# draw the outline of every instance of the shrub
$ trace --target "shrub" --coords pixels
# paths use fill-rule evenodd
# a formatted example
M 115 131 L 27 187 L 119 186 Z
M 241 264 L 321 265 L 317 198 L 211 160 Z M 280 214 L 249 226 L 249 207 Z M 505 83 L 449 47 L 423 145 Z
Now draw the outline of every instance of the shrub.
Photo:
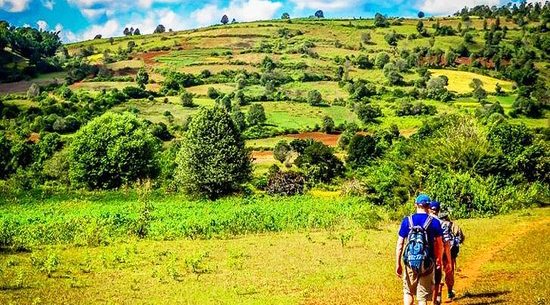
M 321 104 L 323 102 L 321 93 L 317 90 L 312 90 L 308 92 L 308 95 L 307 100 L 309 104 L 313 106 L 317 106 Z
M 396 111 L 396 115 L 399 116 L 410 116 L 429 115 L 433 115 L 437 113 L 437 110 L 435 106 L 431 105 L 427 105 L 421 102 L 415 104 L 407 102 L 408 103 L 402 103 Z
M 201 108 L 191 121 L 176 160 L 178 166 L 176 170 L 176 179 L 181 187 L 189 194 L 208 197 L 214 199 L 238 190 L 241 184 L 249 180 L 252 171 L 250 153 L 245 147 L 245 143 L 229 114 L 219 106 L 212 109 Z
M 324 132 L 328 134 L 333 133 L 331 132 L 335 131 L 335 124 L 333 119 L 329 116 L 325 116 L 323 119 L 321 129 Z
M 388 63 L 389 63 L 390 58 L 388 54 L 384 52 L 379 52 L 375 59 L 375 66 L 380 69 L 381 69 Z
M 355 111 L 359 119 L 366 124 L 371 123 L 376 123 L 378 122 L 377 118 L 381 117 L 383 115 L 380 107 L 366 104 L 366 105 L 362 104 L 358 104 L 355 108 Z
M 122 90 L 124 94 L 130 98 L 136 99 L 145 98 L 148 96 L 148 92 L 143 89 L 138 87 L 128 86 L 130 87 L 126 87 Z
M 144 121 L 128 113 L 119 114 L 113 113 L 108 113 L 94 119 L 76 133 L 71 144 L 69 156 L 70 164 L 70 179 L 76 185 L 81 185 L 93 189 L 106 189 L 115 188 L 127 183 L 142 179 L 153 177 L 157 174 L 158 167 L 157 154 L 160 148 L 160 143 L 149 131 L 146 127 Z
M 193 107 L 196 105 L 193 103 L 193 99 L 194 95 L 192 93 L 185 91 L 180 95 L 180 99 L 183 107 Z
M 207 96 L 212 99 L 216 99 L 220 96 L 220 92 L 214 88 L 213 87 L 209 87 L 207 91 Z
M 290 196 L 294 195 L 303 194 L 305 186 L 305 180 L 304 176 L 300 173 L 291 171 L 285 172 L 279 171 L 279 172 L 272 174 L 269 178 L 266 188 L 267 193 L 271 195 L 275 195 Z

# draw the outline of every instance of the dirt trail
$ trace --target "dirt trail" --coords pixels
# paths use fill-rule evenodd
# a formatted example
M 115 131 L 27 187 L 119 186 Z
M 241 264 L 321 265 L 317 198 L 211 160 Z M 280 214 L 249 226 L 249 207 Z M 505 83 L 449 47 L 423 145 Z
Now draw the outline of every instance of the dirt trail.
M 497 253 L 512 245 L 516 241 L 529 233 L 529 232 L 545 223 L 550 222 L 547 218 L 540 220 L 522 223 L 519 227 L 511 236 L 503 236 L 491 245 L 492 249 L 491 251 L 480 251 L 480 254 L 476 260 L 468 261 L 464 264 L 460 264 L 460 259 L 458 262 L 461 271 L 456 273 L 456 282 L 454 290 L 458 292 L 457 297 L 462 297 L 468 288 L 473 287 L 482 274 L 482 268 L 485 264 L 489 263 L 496 253 Z M 460 299 L 453 302 L 453 304 L 463 304 Z M 446 296 L 446 288 L 445 286 L 443 295 Z

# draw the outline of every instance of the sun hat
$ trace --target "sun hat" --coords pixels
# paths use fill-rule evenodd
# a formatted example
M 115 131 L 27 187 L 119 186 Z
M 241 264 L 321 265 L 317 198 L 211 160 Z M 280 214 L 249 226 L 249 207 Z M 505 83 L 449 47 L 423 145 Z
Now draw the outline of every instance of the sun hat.
M 431 201 L 428 195 L 424 194 L 419 194 L 421 195 L 417 196 L 415 202 L 416 204 L 425 206 L 429 205 L 430 201 Z

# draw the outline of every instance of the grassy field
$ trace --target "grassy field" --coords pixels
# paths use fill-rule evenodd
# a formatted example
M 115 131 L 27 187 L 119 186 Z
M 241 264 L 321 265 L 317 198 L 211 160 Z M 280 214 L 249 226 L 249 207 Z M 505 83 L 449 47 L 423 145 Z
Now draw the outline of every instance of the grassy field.
M 158 304 L 165 303 L 210 304 L 361 304 L 367 302 L 396 304 L 401 302 L 401 282 L 393 273 L 393 252 L 396 236 L 397 222 L 381 221 L 375 230 L 344 222 L 339 226 L 327 229 L 288 231 L 278 233 L 250 234 L 235 238 L 201 240 L 177 239 L 166 241 L 130 239 L 100 247 L 57 245 L 33 247 L 31 252 L 0 252 L 0 283 L 1 287 L 0 302 L 4 304 L 72 304 L 81 303 Z M 550 209 L 536 209 L 493 218 L 458 220 L 468 238 L 460 254 L 457 281 L 458 297 L 454 304 L 543 304 L 548 301 L 550 278 L 545 274 L 549 266 L 545 254 L 549 245 L 539 243 L 550 231 Z M 67 201 L 55 206 L 53 201 L 42 210 L 77 214 L 82 205 L 74 201 Z M 529 251 L 533 247 L 540 250 Z
M 470 72 L 459 71 L 449 70 L 437 70 L 431 69 L 432 75 L 437 76 L 445 75 L 449 80 L 449 85 L 446 87 L 451 91 L 459 93 L 464 93 L 471 92 L 472 88 L 468 85 L 472 82 L 472 79 L 476 78 L 482 81 L 484 89 L 488 92 L 495 92 L 495 86 L 497 83 L 502 87 L 503 91 L 511 91 L 512 87 L 512 82 L 498 79 Z

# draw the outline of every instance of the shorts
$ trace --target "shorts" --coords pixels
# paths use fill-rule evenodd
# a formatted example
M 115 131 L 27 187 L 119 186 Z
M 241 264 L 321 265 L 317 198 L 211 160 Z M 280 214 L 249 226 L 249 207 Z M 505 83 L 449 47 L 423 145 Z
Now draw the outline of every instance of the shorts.
M 403 291 L 405 295 L 409 295 L 415 297 L 419 301 L 430 301 L 432 297 L 432 291 L 434 279 L 434 268 L 427 274 L 420 276 L 407 267 L 406 266 L 403 275 Z

